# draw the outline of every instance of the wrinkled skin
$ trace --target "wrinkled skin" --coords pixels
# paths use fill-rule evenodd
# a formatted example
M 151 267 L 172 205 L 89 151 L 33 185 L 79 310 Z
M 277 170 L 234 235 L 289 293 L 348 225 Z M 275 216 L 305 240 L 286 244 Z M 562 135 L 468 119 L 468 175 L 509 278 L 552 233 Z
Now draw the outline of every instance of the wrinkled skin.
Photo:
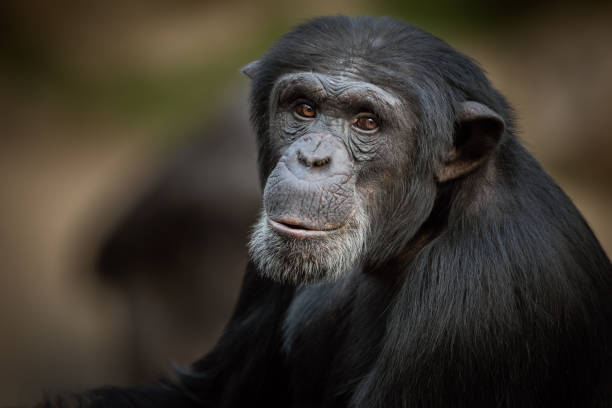
M 415 126 L 407 122 L 413 115 L 401 99 L 383 88 L 364 81 L 356 75 L 341 71 L 331 74 L 295 73 L 282 76 L 274 86 L 270 100 L 270 142 L 281 156 L 267 179 L 264 190 L 264 211 L 250 245 L 253 257 L 264 274 L 282 280 L 304 282 L 337 278 L 355 266 L 358 256 L 362 258 L 367 251 L 366 242 L 372 241 L 372 234 L 389 233 L 381 228 L 373 232 L 370 227 L 374 219 L 380 227 L 394 221 L 381 212 L 382 202 L 394 198 L 390 193 L 397 189 L 397 181 L 410 165 L 412 139 L 406 130 Z M 421 205 L 412 200 L 404 204 L 412 206 L 416 226 L 422 222 L 432 200 L 421 196 Z M 313 109 L 313 117 L 302 117 L 295 110 L 305 104 Z M 430 194 L 434 192 L 432 179 Z M 376 127 L 368 130 L 368 124 Z
M 292 144 L 283 156 L 269 177 L 264 192 L 264 208 L 270 221 L 287 225 L 297 232 L 299 228 L 309 231 L 331 231 L 343 227 L 355 211 L 355 181 L 353 175 L 353 161 L 341 140 L 328 133 L 308 133 Z

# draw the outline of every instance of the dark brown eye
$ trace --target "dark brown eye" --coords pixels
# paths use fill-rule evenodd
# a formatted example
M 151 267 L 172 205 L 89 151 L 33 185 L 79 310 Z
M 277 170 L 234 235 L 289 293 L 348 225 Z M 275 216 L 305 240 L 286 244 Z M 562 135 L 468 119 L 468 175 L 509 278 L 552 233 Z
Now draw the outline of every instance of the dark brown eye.
M 296 106 L 295 111 L 299 116 L 307 118 L 312 118 L 316 116 L 316 111 L 314 107 L 305 103 L 303 103 Z
M 376 130 L 379 126 L 377 119 L 373 117 L 361 117 L 357 118 L 354 124 L 358 129 L 365 131 L 371 132 Z

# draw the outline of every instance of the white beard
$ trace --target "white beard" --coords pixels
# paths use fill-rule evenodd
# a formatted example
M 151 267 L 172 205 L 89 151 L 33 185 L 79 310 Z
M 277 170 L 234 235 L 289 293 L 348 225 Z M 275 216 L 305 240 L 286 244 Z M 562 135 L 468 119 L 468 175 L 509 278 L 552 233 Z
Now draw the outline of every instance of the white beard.
M 295 238 L 281 235 L 277 233 L 270 227 L 267 216 L 264 210 L 254 227 L 249 244 L 249 254 L 261 274 L 274 280 L 296 284 L 303 284 L 335 280 L 354 268 L 363 258 L 366 253 L 366 245 L 369 233 L 369 221 L 359 205 L 357 210 L 346 225 L 335 231 L 331 231 L 324 237 Z

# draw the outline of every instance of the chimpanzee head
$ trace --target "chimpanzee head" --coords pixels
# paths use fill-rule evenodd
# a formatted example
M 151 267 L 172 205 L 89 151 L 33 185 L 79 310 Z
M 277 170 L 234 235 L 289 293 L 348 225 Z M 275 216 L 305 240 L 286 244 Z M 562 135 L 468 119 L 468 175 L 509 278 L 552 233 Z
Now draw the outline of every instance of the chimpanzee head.
M 442 41 L 411 25 L 391 19 L 324 17 L 301 25 L 280 39 L 263 58 L 246 66 L 243 70 L 252 80 L 251 113 L 258 137 L 260 178 L 264 188 L 262 213 L 249 244 L 251 257 L 263 274 L 278 280 L 305 283 L 338 278 L 360 264 L 380 265 L 402 254 L 424 234 L 425 227 L 441 191 L 476 173 L 485 173 L 493 161 L 508 121 L 507 105 L 475 64 Z

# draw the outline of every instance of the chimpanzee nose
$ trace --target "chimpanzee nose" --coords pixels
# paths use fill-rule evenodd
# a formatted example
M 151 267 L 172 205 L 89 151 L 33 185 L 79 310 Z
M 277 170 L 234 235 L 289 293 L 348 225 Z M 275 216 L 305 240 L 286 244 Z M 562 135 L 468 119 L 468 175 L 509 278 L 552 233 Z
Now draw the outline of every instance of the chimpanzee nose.
M 292 144 L 285 155 L 285 162 L 289 170 L 298 178 L 306 180 L 319 180 L 337 174 L 349 174 L 352 164 L 350 157 L 342 141 L 330 134 L 310 134 L 303 137 Z
M 315 148 L 315 151 L 309 152 L 305 152 L 300 149 L 297 150 L 297 158 L 298 162 L 307 167 L 311 167 L 318 168 L 326 166 L 330 164 L 331 160 L 331 153 L 328 149 L 322 148 L 324 149 Z

